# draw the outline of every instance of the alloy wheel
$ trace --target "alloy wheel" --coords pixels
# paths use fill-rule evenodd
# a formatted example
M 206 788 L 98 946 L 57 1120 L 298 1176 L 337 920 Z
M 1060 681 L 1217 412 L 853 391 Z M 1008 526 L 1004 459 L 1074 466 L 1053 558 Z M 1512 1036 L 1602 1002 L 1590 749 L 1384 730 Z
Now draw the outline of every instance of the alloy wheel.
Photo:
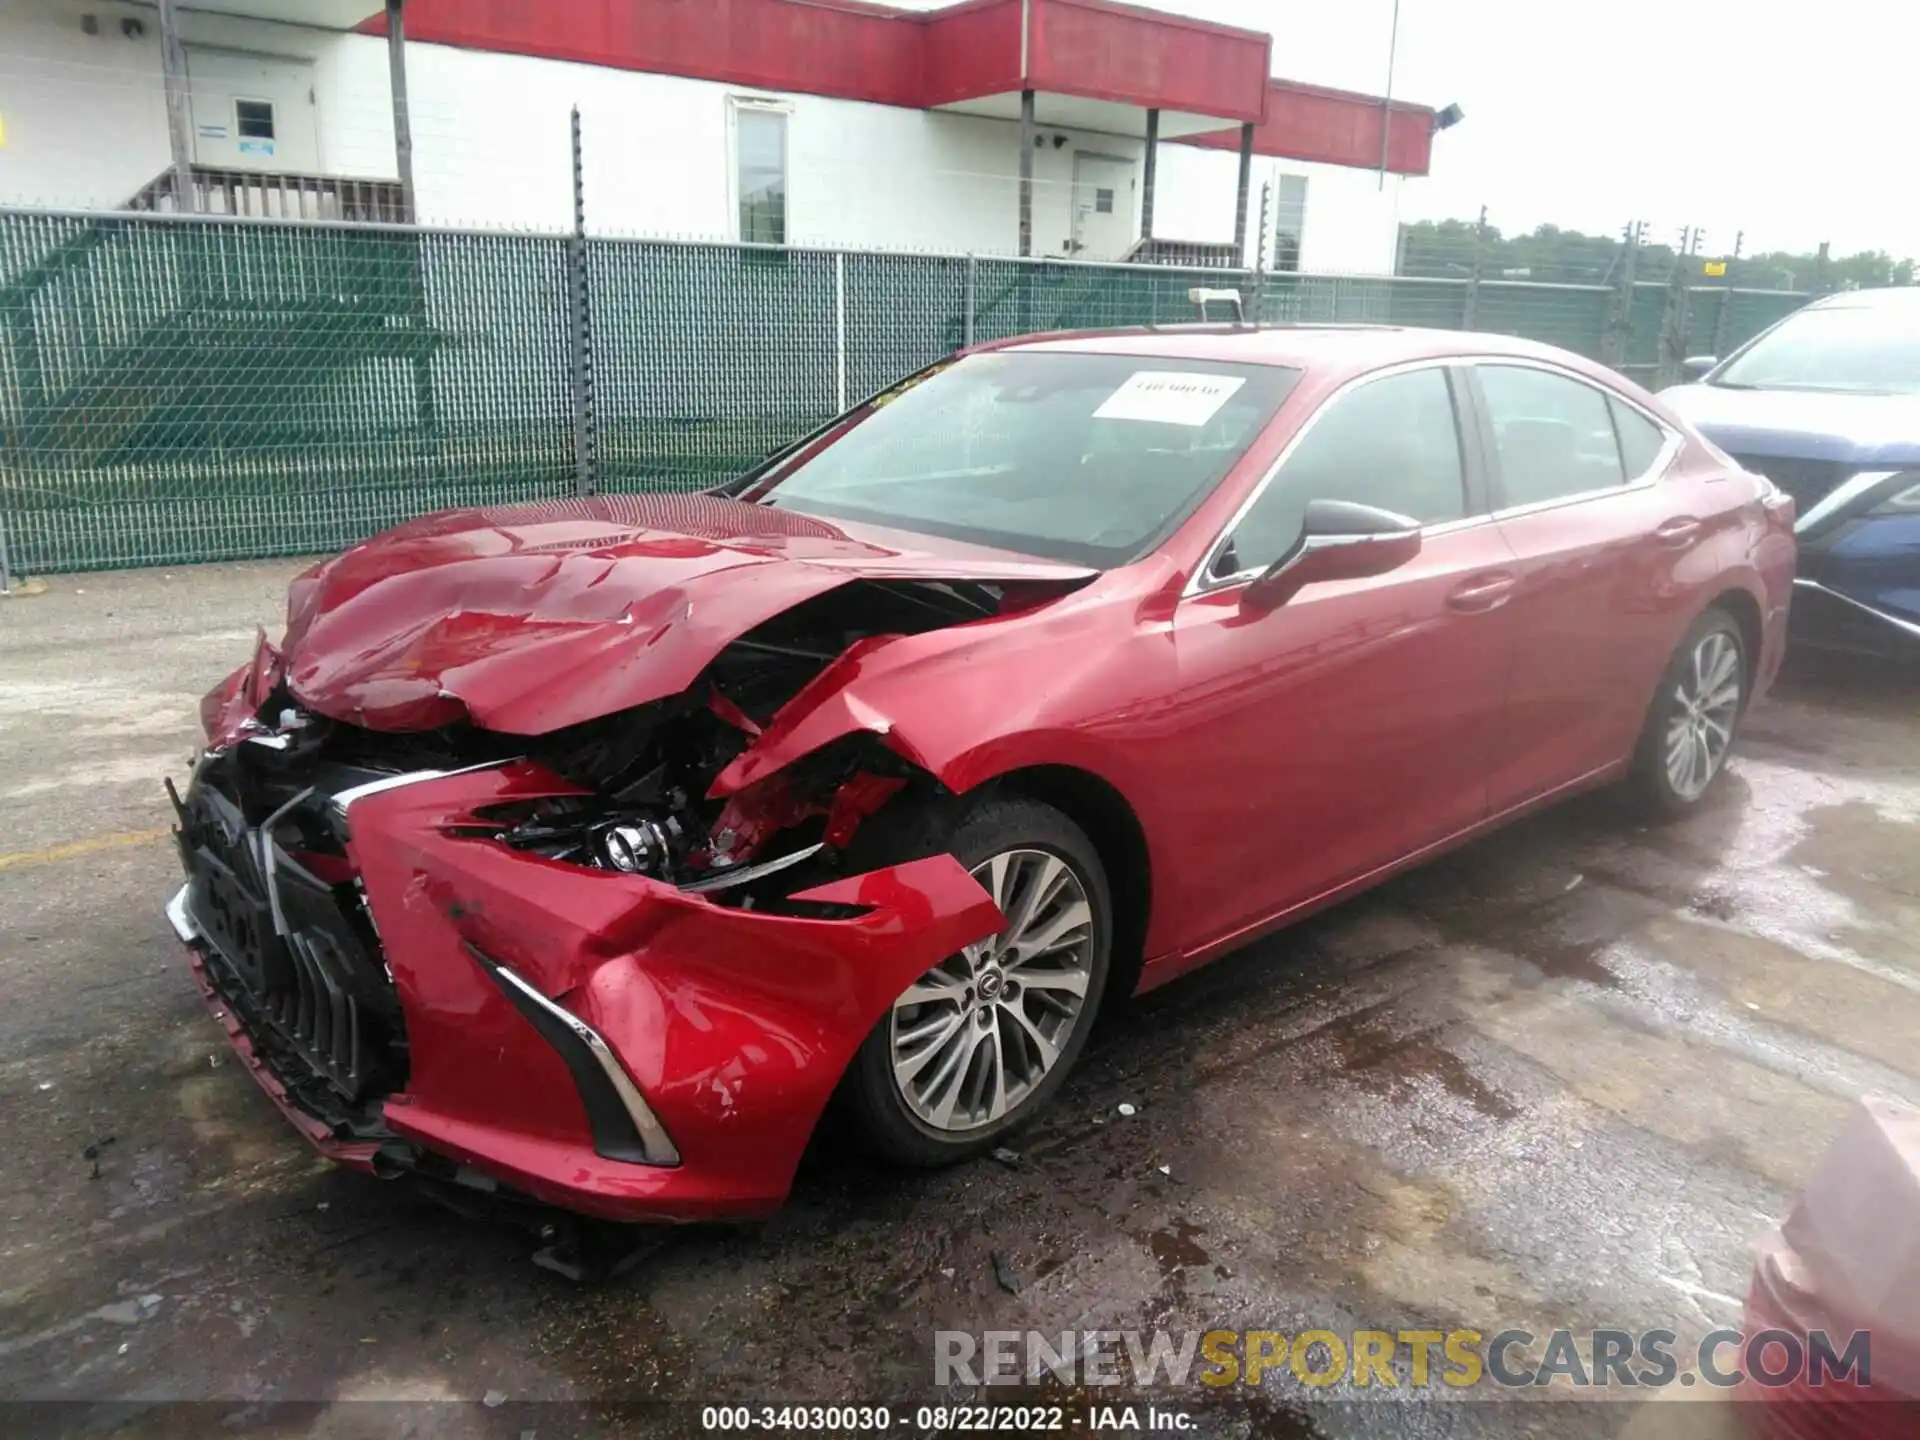
M 1741 700 L 1740 654 L 1735 640 L 1723 630 L 1713 630 L 1700 639 L 1674 691 L 1674 703 L 1665 739 L 1664 763 L 1667 779 L 1677 797 L 1689 801 L 1700 797 L 1724 763 L 1731 744 Z
M 1001 1120 L 1039 1086 L 1058 1061 L 1082 1016 L 1091 975 L 1094 917 L 1085 883 L 1066 860 L 1048 850 L 1016 849 L 994 855 L 971 871 L 1009 920 L 1005 930 L 963 950 L 926 973 L 894 1003 L 888 1041 L 895 1085 L 910 1111 L 924 1125 L 951 1135 L 976 1130 Z

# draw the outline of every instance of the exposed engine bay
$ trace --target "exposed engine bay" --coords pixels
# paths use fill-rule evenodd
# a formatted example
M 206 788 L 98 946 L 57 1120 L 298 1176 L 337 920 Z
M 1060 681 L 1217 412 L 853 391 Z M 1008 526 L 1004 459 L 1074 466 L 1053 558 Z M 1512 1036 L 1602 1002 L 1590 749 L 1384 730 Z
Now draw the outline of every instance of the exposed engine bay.
M 464 723 L 426 731 L 374 731 L 312 714 L 283 686 L 266 699 L 247 744 L 250 794 L 239 797 L 250 821 L 259 823 L 326 771 L 329 791 L 423 770 L 446 771 L 517 758 L 532 759 L 581 791 L 502 807 L 486 815 L 483 834 L 508 846 L 566 863 L 646 876 L 731 904 L 752 906 L 826 872 L 866 819 L 910 787 L 938 790 L 936 782 L 869 733 L 837 741 L 723 799 L 709 796 L 715 778 L 751 746 L 795 696 L 858 643 L 993 617 L 1059 594 L 1061 586 L 859 579 L 806 601 L 743 634 L 717 654 L 694 685 L 681 693 L 543 735 L 518 737 Z M 300 848 L 337 851 L 338 837 L 308 834 Z M 777 888 L 757 885 L 779 874 Z M 298 824 L 295 808 L 280 823 Z

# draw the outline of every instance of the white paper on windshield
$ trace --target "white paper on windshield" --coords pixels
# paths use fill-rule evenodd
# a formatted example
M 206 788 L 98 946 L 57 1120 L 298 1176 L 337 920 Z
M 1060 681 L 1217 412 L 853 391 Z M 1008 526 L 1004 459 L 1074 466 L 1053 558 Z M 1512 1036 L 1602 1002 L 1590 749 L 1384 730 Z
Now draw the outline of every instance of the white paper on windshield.
M 1209 421 L 1244 383 L 1244 377 L 1192 372 L 1137 371 L 1094 412 L 1094 418 L 1142 421 L 1198 427 Z

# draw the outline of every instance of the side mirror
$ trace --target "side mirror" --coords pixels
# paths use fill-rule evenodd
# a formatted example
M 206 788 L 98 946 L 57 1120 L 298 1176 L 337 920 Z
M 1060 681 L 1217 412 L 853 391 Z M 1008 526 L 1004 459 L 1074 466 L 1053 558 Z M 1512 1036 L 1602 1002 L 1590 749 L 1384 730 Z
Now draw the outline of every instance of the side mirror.
M 1694 356 L 1685 358 L 1682 362 L 1682 371 L 1687 380 L 1696 381 L 1701 379 L 1718 365 L 1718 358 L 1714 356 Z
M 1422 541 L 1418 520 L 1376 507 L 1346 501 L 1312 500 L 1306 507 L 1301 536 L 1292 549 L 1247 586 L 1242 603 L 1252 609 L 1270 610 L 1283 604 L 1308 583 L 1363 578 L 1386 573 L 1407 563 L 1420 553 Z

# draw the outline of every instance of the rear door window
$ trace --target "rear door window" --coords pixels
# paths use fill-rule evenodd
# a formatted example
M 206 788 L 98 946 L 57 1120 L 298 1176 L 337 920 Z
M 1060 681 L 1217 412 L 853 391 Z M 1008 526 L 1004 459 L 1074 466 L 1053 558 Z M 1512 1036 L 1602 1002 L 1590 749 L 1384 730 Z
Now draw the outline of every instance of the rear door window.
M 1505 506 L 1517 507 L 1597 492 L 1624 485 L 1628 477 L 1607 396 L 1596 386 L 1557 372 L 1523 366 L 1483 365 L 1475 367 L 1492 432 Z
M 1645 477 L 1655 464 L 1666 445 L 1666 432 L 1642 414 L 1616 397 L 1609 398 L 1627 480 L 1631 482 Z

